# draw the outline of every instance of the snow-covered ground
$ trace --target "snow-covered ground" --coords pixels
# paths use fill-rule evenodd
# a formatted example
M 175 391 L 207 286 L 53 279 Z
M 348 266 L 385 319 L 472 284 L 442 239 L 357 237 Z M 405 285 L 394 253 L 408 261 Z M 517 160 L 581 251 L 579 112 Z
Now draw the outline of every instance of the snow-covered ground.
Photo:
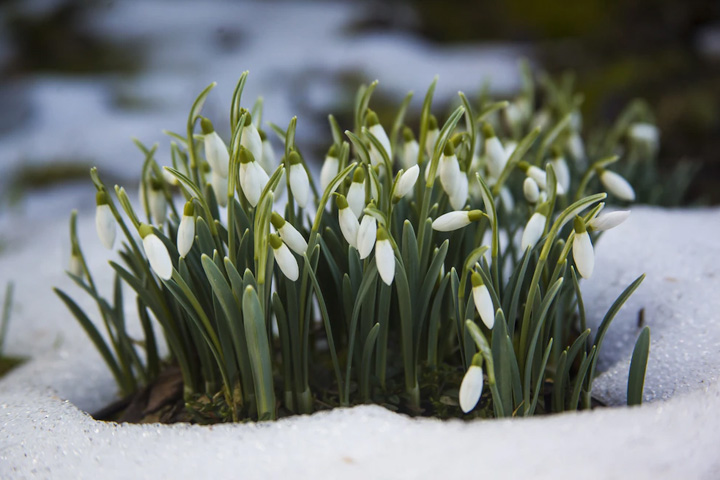
M 644 406 L 633 408 L 613 408 L 524 420 L 460 422 L 410 419 L 373 405 L 285 419 L 274 423 L 209 426 L 114 425 L 95 421 L 81 410 L 92 411 L 112 400 L 115 390 L 111 376 L 75 321 L 49 290 L 52 285 L 68 286 L 60 270 L 67 257 L 62 239 L 67 235 L 64 217 L 34 223 L 20 216 L 11 219 L 15 232 L 0 259 L 0 286 L 12 278 L 16 283 L 17 298 L 9 339 L 9 353 L 30 353 L 33 360 L 0 380 L 0 478 L 235 478 L 242 473 L 242 478 L 451 478 L 470 474 L 492 478 L 714 478 L 720 468 L 717 447 L 720 436 L 720 385 L 717 381 L 720 370 L 720 264 L 720 209 L 669 210 L 638 206 L 625 224 L 604 235 L 597 247 L 597 265 L 593 278 L 583 286 L 588 309 L 595 324 L 622 289 L 639 274 L 647 272 L 647 279 L 619 314 L 606 338 L 603 367 L 607 370 L 596 381 L 596 392 L 611 403 L 623 404 L 629 358 L 636 335 L 638 310 L 644 307 L 646 321 L 653 331 Z M 110 285 L 106 254 L 95 235 L 91 211 L 86 211 L 79 220 L 81 241 L 101 285 Z

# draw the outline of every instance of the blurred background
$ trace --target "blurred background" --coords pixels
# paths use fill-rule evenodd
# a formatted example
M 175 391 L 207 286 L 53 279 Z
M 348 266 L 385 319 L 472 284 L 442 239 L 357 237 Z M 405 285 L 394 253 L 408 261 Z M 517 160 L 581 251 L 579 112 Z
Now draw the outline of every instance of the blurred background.
M 441 114 L 456 105 L 458 89 L 475 98 L 484 87 L 497 99 L 511 98 L 520 87 L 519 59 L 527 58 L 538 75 L 541 70 L 558 79 L 572 70 L 577 90 L 586 94 L 582 107 L 586 128 L 610 123 L 632 98 L 646 99 L 661 130 L 660 166 L 670 171 L 679 161 L 688 162 L 698 170 L 682 203 L 720 203 L 720 3 L 716 0 L 589 0 L 572 2 L 424 0 L 335 2 L 253 2 L 162 0 L 0 0 L 0 225 L 7 233 L 8 217 L 54 214 L 66 217 L 70 208 L 94 209 L 94 189 L 88 179 L 87 168 L 96 164 L 107 181 L 135 186 L 143 157 L 130 140 L 134 136 L 148 145 L 159 142 L 159 163 L 167 165 L 170 139 L 161 130 L 183 131 L 190 105 L 197 94 L 212 81 L 219 82 L 203 110 L 227 139 L 232 88 L 243 70 L 251 71 L 242 103 L 249 107 L 259 95 L 264 98 L 264 119 L 285 127 L 292 116 L 298 115 L 298 142 L 307 157 L 319 162 L 330 142 L 326 115 L 333 112 L 344 128 L 349 127 L 354 93 L 362 81 L 381 80 L 371 105 L 380 112 L 394 110 L 408 89 L 415 92 L 410 115 L 419 110 L 425 90 L 436 74 L 440 76 L 433 110 Z

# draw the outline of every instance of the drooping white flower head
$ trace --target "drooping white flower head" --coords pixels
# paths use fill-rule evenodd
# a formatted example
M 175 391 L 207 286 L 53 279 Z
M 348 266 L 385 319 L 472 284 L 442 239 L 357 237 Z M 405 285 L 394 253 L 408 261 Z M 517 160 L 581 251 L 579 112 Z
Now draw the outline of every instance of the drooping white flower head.
M 297 280 L 299 276 L 299 269 L 297 261 L 288 247 L 277 234 L 270 234 L 269 239 L 270 246 L 273 250 L 275 261 L 284 275 L 290 280 L 293 281 Z
M 368 108 L 366 119 L 366 124 L 369 132 L 374 136 L 375 136 L 382 146 L 388 158 L 392 160 L 391 144 L 387 134 L 380 123 L 376 113 Z M 377 149 L 371 141 L 370 148 L 370 153 L 371 161 L 373 166 L 384 165 L 384 161 L 381 153 Z
M 453 191 L 449 196 L 449 200 L 451 207 L 455 210 L 460 210 L 465 207 L 468 199 L 469 182 L 466 174 L 463 171 L 458 178 L 456 183 L 456 187 Z
M 393 281 L 395 273 L 395 258 L 392 245 L 390 241 L 388 233 L 384 227 L 380 226 L 377 231 L 377 241 L 375 247 L 375 258 L 378 271 L 381 278 L 386 285 L 390 286 Z
M 290 249 L 299 255 L 301 255 L 307 251 L 308 245 L 301 233 L 292 225 L 276 212 L 272 212 L 271 219 L 271 223 L 278 233 L 280 237 Z
M 395 187 L 395 190 L 393 194 L 394 200 L 398 198 L 398 200 L 406 195 L 411 194 L 419 175 L 419 166 L 415 164 L 405 171 L 401 173 Z
M 527 177 L 532 178 L 537 184 L 539 188 L 543 190 L 547 190 L 547 173 L 542 169 L 536 166 L 528 164 L 529 163 L 522 161 L 524 162 L 519 162 L 518 167 L 526 172 Z M 558 195 L 563 195 L 565 191 L 556 176 L 556 191 Z
M 495 318 L 495 311 L 492 300 L 487 287 L 484 283 L 480 274 L 473 272 L 471 276 L 472 290 L 473 298 L 476 309 L 482 321 L 488 329 L 493 329 Z
M 433 221 L 432 228 L 437 231 L 447 232 L 456 230 L 466 226 L 475 221 L 479 221 L 482 217 L 483 213 L 479 210 L 472 210 L 468 211 L 462 210 L 464 211 L 453 211 L 442 215 Z
M 182 218 L 179 225 L 177 233 L 177 246 L 180 257 L 185 257 L 191 249 L 195 238 L 195 226 L 194 205 L 192 200 L 185 204 Z
M 656 126 L 647 122 L 638 122 L 631 125 L 628 130 L 628 135 L 633 141 L 644 144 L 651 148 L 654 151 L 659 146 L 660 136 L 660 132 Z
M 251 114 L 245 110 L 246 114 L 244 127 L 242 131 L 240 144 L 252 153 L 254 159 L 258 161 L 262 160 L 262 154 L 263 146 L 262 139 L 257 128 L 252 121 Z
M 588 228 L 593 231 L 605 231 L 614 228 L 624 222 L 630 215 L 630 210 L 620 210 L 618 211 L 603 213 L 592 219 L 587 225 Z
M 271 142 L 263 130 L 259 129 L 258 132 L 260 136 L 262 143 L 262 154 L 260 162 L 261 165 L 268 175 L 271 175 L 277 167 L 277 161 L 274 149 Z
M 148 187 L 149 209 L 153 222 L 157 225 L 162 225 L 165 219 L 167 206 L 167 202 L 161 181 L 154 179 L 150 180 Z
M 568 138 L 566 147 L 575 161 L 582 164 L 586 159 L 584 144 L 582 138 L 578 132 L 573 132 Z
M 530 177 L 526 177 L 523 183 L 523 192 L 526 199 L 530 204 L 534 204 L 538 201 L 540 193 L 539 188 L 537 182 Z
M 162 175 L 163 179 L 168 185 L 177 186 L 179 185 L 179 182 L 177 178 L 165 168 L 163 168 L 162 171 Z
M 494 130 L 490 124 L 485 123 L 482 128 L 483 135 L 488 169 L 490 176 L 497 179 L 500 175 L 506 164 L 508 157 L 501 142 L 495 134 Z
M 408 127 L 403 128 L 403 138 L 404 142 L 403 147 L 402 162 L 404 170 L 409 170 L 412 166 L 417 164 L 419 153 L 419 145 L 413 134 L 412 130 Z
M 347 202 L 352 212 L 358 220 L 362 216 L 363 210 L 365 207 L 365 171 L 360 165 L 354 170 L 352 182 L 347 193 Z
M 256 207 L 263 189 L 269 180 L 268 175 L 256 161 L 251 151 L 241 145 L 238 156 L 240 161 L 239 174 L 240 185 L 244 194 L 251 206 Z
M 158 277 L 164 280 L 168 280 L 172 277 L 173 265 L 167 249 L 163 243 L 153 232 L 152 227 L 146 224 L 141 224 L 138 230 L 138 232 L 142 239 L 144 251 L 152 269 Z
M 448 196 L 452 194 L 457 184 L 462 173 L 460 169 L 459 163 L 453 147 L 452 142 L 448 141 L 446 144 L 438 166 L 439 175 L 443 189 Z
M 308 203 L 310 195 L 310 187 L 308 175 L 302 163 L 299 155 L 295 150 L 289 153 L 288 159 L 290 166 L 288 173 L 289 177 L 290 189 L 293 195 L 293 197 L 301 208 L 305 208 Z
M 345 239 L 353 247 L 357 248 L 357 238 L 359 226 L 359 223 L 357 218 L 350 208 L 346 198 L 342 195 L 337 195 L 336 202 L 338 209 L 338 215 L 339 225 Z
M 611 193 L 622 200 L 629 201 L 635 201 L 635 193 L 633 188 L 625 178 L 615 172 L 608 170 L 600 169 L 599 176 L 604 187 Z
M 478 402 L 481 396 L 484 382 L 483 375 L 481 354 L 477 353 L 473 358 L 472 363 L 464 375 L 459 391 L 459 401 L 461 409 L 464 413 L 468 413 L 474 409 Z
M 99 190 L 96 195 L 96 216 L 95 218 L 97 234 L 100 239 L 102 244 L 108 249 L 112 249 L 116 236 L 116 222 L 109 204 L 109 196 L 105 190 Z
M 560 152 L 549 162 L 552 164 L 558 183 L 558 186 L 562 188 L 563 192 L 569 192 L 571 179 L 570 171 L 567 163 L 565 159 Z
M 366 214 L 363 217 L 358 230 L 357 239 L 357 246 L 360 259 L 364 259 L 368 257 L 372 251 L 376 241 L 377 231 L 377 220 L 371 215 Z
M 204 136 L 205 157 L 211 168 L 221 176 L 227 179 L 229 170 L 229 153 L 227 147 L 221 138 L 214 129 L 211 121 L 206 118 L 201 118 L 201 126 Z
M 72 274 L 78 277 L 82 277 L 84 272 L 83 271 L 82 259 L 81 258 L 80 253 L 73 248 L 71 254 L 69 261 L 68 267 L 68 271 Z
M 210 183 L 213 189 L 214 194 L 217 204 L 223 207 L 226 207 L 228 202 L 228 178 L 222 176 L 214 170 L 211 170 L 210 179 Z
M 320 185 L 322 192 L 324 192 L 338 173 L 339 171 L 339 162 L 337 148 L 334 144 L 330 148 L 325 158 L 320 174 Z
M 425 146 L 426 152 L 429 158 L 432 159 L 433 154 L 435 146 L 437 142 L 439 135 L 438 123 L 436 118 L 434 115 L 430 114 L 428 118 L 427 131 L 426 135 Z
M 594 253 L 592 244 L 584 222 L 581 217 L 576 216 L 574 220 L 574 230 L 575 234 L 573 244 L 573 258 L 578 271 L 583 278 L 590 278 L 594 269 Z
M 549 213 L 549 206 L 546 202 L 539 206 L 537 210 L 531 217 L 525 227 L 521 240 L 521 247 L 522 251 L 533 247 L 540 239 L 544 233 L 547 216 Z

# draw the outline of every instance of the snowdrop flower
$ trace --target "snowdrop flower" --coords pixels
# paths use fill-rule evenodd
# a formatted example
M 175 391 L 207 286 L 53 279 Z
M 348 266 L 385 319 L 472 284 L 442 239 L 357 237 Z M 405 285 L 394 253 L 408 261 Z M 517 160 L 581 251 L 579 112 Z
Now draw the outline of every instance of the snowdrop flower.
M 393 249 L 389 239 L 388 233 L 382 225 L 377 231 L 377 241 L 375 247 L 375 258 L 378 271 L 381 278 L 386 285 L 390 286 L 393 282 L 395 271 L 395 259 Z
M 380 123 L 376 113 L 368 108 L 366 120 L 368 131 L 374 136 L 375 136 L 382 146 L 389 159 L 392 159 L 391 143 L 384 129 Z M 384 161 L 381 152 L 380 153 L 371 141 L 370 151 L 370 155 L 373 166 L 384 165 Z
M 413 134 L 412 130 L 408 127 L 404 127 L 403 132 L 403 138 L 404 142 L 403 147 L 403 153 L 402 158 L 403 168 L 407 170 L 411 168 L 412 166 L 417 164 L 419 153 L 419 145 Z
M 143 242 L 143 247 L 148 260 L 152 269 L 158 277 L 164 280 L 168 280 L 172 277 L 173 267 L 172 262 L 166 247 L 160 239 L 154 234 L 151 226 L 146 224 L 141 224 L 138 230 Z
M 178 228 L 177 235 L 177 246 L 180 257 L 185 257 L 191 249 L 195 238 L 195 226 L 194 205 L 192 201 L 188 201 L 184 207 L 183 215 Z
M 288 173 L 289 176 L 290 188 L 294 198 L 301 208 L 305 208 L 308 204 L 310 189 L 309 179 L 306 171 L 302 163 L 299 154 L 295 151 L 290 152 L 288 160 L 290 165 Z
M 608 191 L 622 200 L 629 201 L 635 201 L 635 193 L 633 188 L 625 178 L 615 172 L 603 169 L 599 169 L 599 177 L 603 185 Z
M 472 363 L 464 375 L 459 392 L 459 401 L 462 412 L 467 413 L 474 409 L 478 402 L 481 396 L 484 382 L 482 366 L 482 357 L 480 353 L 473 355 Z
M 396 201 L 408 194 L 412 193 L 413 187 L 414 187 L 419 175 L 419 167 L 416 163 L 406 171 L 401 173 L 395 187 L 393 195 L 393 200 Z
M 450 203 L 451 207 L 455 210 L 461 210 L 465 205 L 467 201 L 468 197 L 469 184 L 467 176 L 464 172 L 457 178 L 456 186 L 449 198 Z
M 346 198 L 342 195 L 338 195 L 336 198 L 336 202 L 338 209 L 339 226 L 344 237 L 349 244 L 356 248 L 357 248 L 357 238 L 359 226 L 357 217 L 350 208 Z
M 539 188 L 537 182 L 530 177 L 526 177 L 523 183 L 523 192 L 526 199 L 530 204 L 534 204 L 538 201 L 540 194 Z
M 630 210 L 620 210 L 601 214 L 588 222 L 587 227 L 592 231 L 605 231 L 614 228 L 624 222 L 630 215 Z
M 258 129 L 258 133 L 261 139 L 262 150 L 262 154 L 259 162 L 268 175 L 271 175 L 274 171 L 277 165 L 277 161 L 274 149 L 270 140 L 267 135 L 262 129 Z
M 102 244 L 108 249 L 112 249 L 116 236 L 116 222 L 109 204 L 109 196 L 105 190 L 99 190 L 96 195 L 96 216 L 95 218 L 97 234 L 100 239 Z
M 578 132 L 573 132 L 568 138 L 566 147 L 575 161 L 580 163 L 584 162 L 585 158 L 585 150 L 583 140 Z
M 508 158 L 509 158 L 505 151 L 501 142 L 495 134 L 494 130 L 490 124 L 485 123 L 482 128 L 482 132 L 485 139 L 484 143 L 487 160 L 488 170 L 491 177 L 498 178 L 504 168 Z
M 633 141 L 647 145 L 654 151 L 658 147 L 660 135 L 658 128 L 653 124 L 645 122 L 638 122 L 631 125 L 628 130 L 628 135 Z
M 214 129 L 211 121 L 206 118 L 201 118 L 201 126 L 204 136 L 205 157 L 212 169 L 224 178 L 228 178 L 229 164 L 229 153 L 226 145 Z
M 216 201 L 221 207 L 226 207 L 228 202 L 228 179 L 220 174 L 216 170 L 212 170 L 210 177 L 210 183 L 213 189 Z
M 269 238 L 269 242 L 274 254 L 275 260 L 281 271 L 289 280 L 294 281 L 298 279 L 299 275 L 299 269 L 297 261 L 288 247 L 277 234 L 270 234 Z
M 594 269 L 594 256 L 593 247 L 583 219 L 577 215 L 574 220 L 574 229 L 575 235 L 573 243 L 573 258 L 578 271 L 583 278 L 590 278 Z
M 325 158 L 320 174 L 320 184 L 322 192 L 324 192 L 338 173 L 339 169 L 339 162 L 337 148 L 334 144 L 330 148 Z
M 240 185 L 244 194 L 251 206 L 256 207 L 263 189 L 269 180 L 267 173 L 262 168 L 255 160 L 254 156 L 250 150 L 241 146 L 239 152 L 239 158 L 240 162 L 239 175 Z
M 362 215 L 363 210 L 365 207 L 365 172 L 362 167 L 358 166 L 353 173 L 353 179 L 347 193 L 347 202 L 352 212 L 358 220 Z
M 453 147 L 452 142 L 447 142 L 440 160 L 438 168 L 440 178 L 443 189 L 448 196 L 452 195 L 462 173 L 461 173 L 458 160 Z
M 73 247 L 72 249 L 68 267 L 69 272 L 74 275 L 78 277 L 83 277 L 83 267 L 81 257 L 79 251 Z
M 245 110 L 246 114 L 245 123 L 241 136 L 240 144 L 252 153 L 254 159 L 260 161 L 262 158 L 263 143 L 261 137 L 257 128 L 252 121 L 251 114 Z
M 162 171 L 162 176 L 164 181 L 168 184 L 174 186 L 178 186 L 179 182 L 177 178 L 165 168 L 163 168 Z
M 480 274 L 473 272 L 471 276 L 472 290 L 473 298 L 477 312 L 485 325 L 488 329 L 492 329 L 494 325 L 495 315 L 494 306 L 487 287 L 484 283 Z
M 366 259 L 371 253 L 376 240 L 377 228 L 377 220 L 371 215 L 364 215 L 360 224 L 357 236 L 358 251 L 360 259 Z
M 155 224 L 160 225 L 164 223 L 166 213 L 167 203 L 161 181 L 151 179 L 149 187 L 149 209 L 153 220 Z
M 568 192 L 570 188 L 570 184 L 571 178 L 569 168 L 567 163 L 565 159 L 560 152 L 549 162 L 552 164 L 558 183 L 558 186 L 562 188 L 563 192 Z
M 446 232 L 453 231 L 468 225 L 474 221 L 479 221 L 482 217 L 483 213 L 479 210 L 472 210 L 468 211 L 462 210 L 464 211 L 452 211 L 438 217 L 432 224 L 432 228 L 437 231 Z
M 434 115 L 430 114 L 428 120 L 428 124 L 425 143 L 425 148 L 429 158 L 432 159 L 434 151 L 435 145 L 439 136 L 439 132 L 437 120 Z
M 536 182 L 540 189 L 545 190 L 547 189 L 547 175 L 545 171 L 538 167 L 530 164 L 524 161 L 518 163 L 518 168 L 522 169 L 526 173 L 527 177 L 532 178 Z M 557 194 L 561 195 L 565 193 L 565 191 L 558 180 L 556 183 L 556 190 Z
M 545 225 L 547 221 L 547 217 L 549 213 L 549 205 L 543 202 L 533 214 L 526 225 L 521 240 L 521 247 L 522 251 L 532 247 L 539 241 L 543 234 L 545 229 Z
M 301 255 L 307 251 L 308 245 L 301 233 L 292 225 L 276 212 L 272 212 L 271 218 L 271 222 L 273 226 L 278 233 L 280 237 L 290 249 L 299 255 Z

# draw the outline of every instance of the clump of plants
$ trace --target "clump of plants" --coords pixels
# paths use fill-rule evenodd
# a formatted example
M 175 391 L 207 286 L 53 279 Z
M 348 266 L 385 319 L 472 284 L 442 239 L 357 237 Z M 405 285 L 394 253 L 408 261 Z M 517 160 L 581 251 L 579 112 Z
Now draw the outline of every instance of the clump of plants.
M 248 72 L 241 76 L 230 105 L 230 138 L 222 139 L 201 109 L 214 84 L 206 88 L 192 104 L 185 133 L 172 133 L 170 165 L 161 167 L 152 148 L 138 144 L 145 157 L 141 172 L 139 208 L 134 207 L 123 186 L 107 187 L 95 168 L 90 173 L 97 192 L 96 228 L 103 245 L 112 250 L 120 227 L 120 263 L 109 261 L 116 275 L 111 299 L 100 296 L 75 234 L 76 214 L 71 217 L 72 256 L 68 275 L 97 302 L 103 333 L 64 291 L 55 289 L 94 342 L 125 396 L 148 387 L 168 368 L 176 368 L 182 380 L 181 418 L 197 421 L 266 420 L 338 406 L 373 403 L 413 415 L 507 417 L 590 408 L 597 361 L 606 331 L 619 309 L 641 282 L 642 276 L 621 292 L 595 333 L 588 328 L 579 279 L 593 275 L 593 241 L 629 216 L 627 210 L 604 211 L 608 199 L 624 207 L 636 197 L 633 187 L 613 169 L 618 156 L 586 157 L 577 103 L 548 99 L 539 105 L 528 87 L 513 102 L 483 100 L 475 106 L 460 92 L 460 104 L 446 119 L 437 119 L 431 111 L 435 81 L 428 90 L 421 107 L 418 132 L 404 125 L 412 93 L 402 101 L 392 122 L 384 126 L 369 107 L 377 82 L 361 87 L 355 100 L 354 124 L 345 131 L 330 114 L 331 140 L 317 182 L 295 139 L 296 117 L 284 129 L 269 122 L 263 131 L 261 101 L 248 110 L 240 102 Z M 634 403 L 641 401 L 649 338 L 645 332 L 632 367 L 628 392 Z M 127 330 L 123 285 L 134 294 L 143 338 L 133 338 Z M 650 123 L 626 133 L 639 142 L 654 142 Z M 167 346 L 167 358 L 161 357 L 155 325 Z M 277 154 L 268 135 L 276 134 L 283 149 Z

